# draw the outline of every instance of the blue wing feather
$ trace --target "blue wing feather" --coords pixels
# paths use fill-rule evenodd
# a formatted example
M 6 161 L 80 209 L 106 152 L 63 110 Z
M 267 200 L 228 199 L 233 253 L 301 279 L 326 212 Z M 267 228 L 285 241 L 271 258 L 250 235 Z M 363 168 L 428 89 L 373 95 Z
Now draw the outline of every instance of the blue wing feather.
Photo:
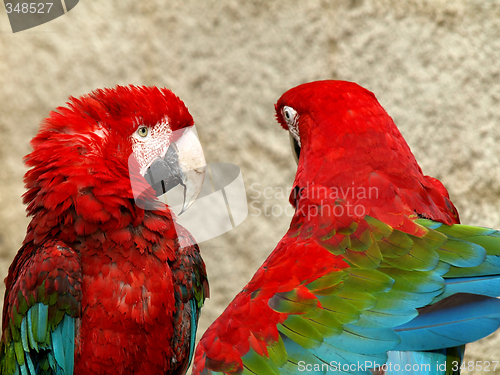
M 492 297 L 500 297 L 500 275 L 494 275 L 492 276 L 468 277 L 445 279 L 445 289 L 443 293 L 434 299 L 433 303 L 437 302 L 457 293 L 465 293 L 482 295 Z
M 29 328 L 28 333 L 29 344 L 31 348 L 35 349 L 36 352 L 38 352 L 38 344 L 34 337 L 33 330 Z M 32 313 L 33 309 L 31 308 L 30 308 L 27 313 L 28 323 L 29 327 L 33 327 L 32 317 Z
M 198 313 L 197 302 L 194 298 L 190 300 L 191 314 L 191 324 L 190 341 L 189 358 L 188 363 L 188 367 L 190 366 L 193 356 L 195 348 L 195 343 L 198 321 Z
M 25 359 L 24 363 L 16 367 L 15 374 L 19 372 L 24 375 L 35 375 L 41 372 L 40 365 L 41 355 L 47 358 L 48 364 L 55 374 L 68 375 L 72 375 L 74 371 L 75 329 L 75 318 L 65 314 L 60 322 L 52 332 L 43 332 L 42 328 L 48 329 L 48 306 L 41 303 L 37 303 L 31 307 L 23 318 L 21 325 L 21 341 Z M 45 338 L 48 333 L 50 339 L 48 347 L 45 343 Z M 41 350 L 48 351 L 42 354 Z M 43 341 L 38 339 L 43 337 Z
M 495 331 L 500 325 L 500 299 L 465 294 L 460 296 L 462 300 L 459 305 L 446 307 L 448 301 L 443 300 L 443 308 L 436 304 L 429 312 L 424 312 L 411 321 L 394 329 L 401 338 L 400 344 L 393 349 L 396 350 L 432 350 L 462 345 L 479 339 Z M 452 305 L 458 303 L 451 300 Z

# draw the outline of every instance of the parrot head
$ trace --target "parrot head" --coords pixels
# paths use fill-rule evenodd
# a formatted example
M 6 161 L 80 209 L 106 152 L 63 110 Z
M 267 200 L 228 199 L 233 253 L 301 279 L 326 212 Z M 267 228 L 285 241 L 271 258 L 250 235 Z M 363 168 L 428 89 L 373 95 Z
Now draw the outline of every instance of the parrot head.
M 24 197 L 25 203 L 29 203 L 28 211 L 43 203 L 44 207 L 60 204 L 64 195 L 82 194 L 89 188 L 96 190 L 102 187 L 105 181 L 114 181 L 114 193 L 124 198 L 136 198 L 136 203 L 141 195 L 154 200 L 178 184 L 184 187 L 183 212 L 191 205 L 200 193 L 204 178 L 206 165 L 201 146 L 193 130 L 193 120 L 183 102 L 169 89 L 131 85 L 96 90 L 79 98 L 70 97 L 67 107 L 59 107 L 43 122 L 37 135 L 32 141 L 33 150 L 25 159 L 26 165 L 33 168 L 24 176 L 28 191 Z M 53 194 L 49 195 L 49 186 Z M 139 189 L 139 193 L 131 190 Z
M 298 166 L 296 185 L 301 186 L 310 181 L 331 186 L 333 184 L 341 186 L 360 185 L 372 172 L 385 170 L 396 160 L 403 166 L 411 165 L 417 173 L 421 171 L 409 148 L 391 118 L 377 101 L 373 93 L 354 83 L 343 81 L 318 81 L 300 85 L 284 93 L 275 105 L 277 119 L 284 129 L 289 131 L 293 150 Z
M 308 83 L 300 85 L 284 93 L 275 106 L 277 119 L 284 129 L 289 131 L 292 140 L 293 150 L 298 161 L 301 148 L 305 147 L 313 152 L 333 150 L 337 155 L 331 155 L 337 159 L 341 156 L 339 152 L 349 154 L 362 146 L 366 139 L 370 137 L 374 146 L 382 148 L 384 133 L 388 138 L 395 136 L 396 144 L 405 154 L 409 149 L 391 118 L 378 102 L 373 93 L 352 82 L 327 80 Z M 351 152 L 347 149 L 351 146 Z
M 326 80 L 306 83 L 291 89 L 283 94 L 275 106 L 277 119 L 284 129 L 290 132 L 292 147 L 298 166 L 290 201 L 296 208 L 299 194 L 310 183 L 324 188 L 341 192 L 337 197 L 363 208 L 362 212 L 371 212 L 376 206 L 385 207 L 383 202 L 390 201 L 401 202 L 404 209 L 424 217 L 423 212 L 431 212 L 431 216 L 446 223 L 458 221 L 458 215 L 444 186 L 437 180 L 424 175 L 409 147 L 391 118 L 379 103 L 374 94 L 355 83 L 343 81 Z M 353 186 L 358 189 L 354 195 Z M 365 192 L 375 192 L 369 196 Z

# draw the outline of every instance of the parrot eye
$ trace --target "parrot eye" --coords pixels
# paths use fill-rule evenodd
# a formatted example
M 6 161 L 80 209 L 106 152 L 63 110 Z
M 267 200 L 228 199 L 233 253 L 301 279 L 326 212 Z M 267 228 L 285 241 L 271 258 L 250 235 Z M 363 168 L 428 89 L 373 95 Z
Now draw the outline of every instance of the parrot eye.
M 282 114 L 285 121 L 286 122 L 290 132 L 295 139 L 299 146 L 300 148 L 301 144 L 301 143 L 299 135 L 298 124 L 299 116 L 296 110 L 295 111 L 292 107 L 286 106 L 285 105 L 282 109 Z
M 147 136 L 149 131 L 148 127 L 144 126 L 142 126 L 138 128 L 137 133 L 139 136 L 143 138 Z
M 288 125 L 294 124 L 298 118 L 298 114 L 297 113 L 293 108 L 286 106 L 284 106 L 282 110 L 283 116 Z

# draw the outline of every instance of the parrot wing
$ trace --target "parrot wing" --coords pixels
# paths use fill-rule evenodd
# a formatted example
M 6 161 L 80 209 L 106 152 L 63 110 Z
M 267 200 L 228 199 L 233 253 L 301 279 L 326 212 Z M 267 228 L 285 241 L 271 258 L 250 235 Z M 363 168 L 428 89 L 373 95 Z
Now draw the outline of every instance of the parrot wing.
M 209 290 L 207 277 L 204 265 L 197 246 L 191 236 L 184 230 L 179 230 L 179 241 L 181 248 L 175 260 L 171 266 L 174 278 L 174 283 L 176 306 L 176 313 L 174 317 L 174 329 L 176 330 L 174 337 L 173 347 L 175 351 L 183 352 L 183 348 L 188 351 L 189 355 L 185 357 L 183 364 L 178 369 L 173 375 L 185 374 L 192 360 L 194 352 L 196 335 L 200 313 L 205 299 L 209 297 Z M 189 341 L 185 340 L 184 337 L 189 337 Z
M 330 231 L 319 222 L 302 224 L 294 220 L 289 231 L 250 282 L 206 332 L 197 347 L 193 374 L 235 373 L 240 374 L 323 374 L 333 370 L 349 374 L 371 374 L 385 363 L 399 364 L 414 363 L 420 351 L 431 351 L 460 346 L 488 335 L 500 327 L 500 300 L 494 298 L 500 295 L 500 231 L 457 224 L 449 226 L 432 220 L 420 219 L 405 224 L 405 231 L 394 228 L 370 216 L 366 216 Z M 399 351 L 416 351 L 410 359 Z
M 2 374 L 52 374 L 73 375 L 76 327 L 81 313 L 81 266 L 79 254 L 60 241 L 49 241 L 40 247 L 29 249 L 27 245 L 18 254 L 12 265 L 6 282 L 8 292 L 5 296 L 3 334 L 3 339 L 0 345 L 0 369 Z

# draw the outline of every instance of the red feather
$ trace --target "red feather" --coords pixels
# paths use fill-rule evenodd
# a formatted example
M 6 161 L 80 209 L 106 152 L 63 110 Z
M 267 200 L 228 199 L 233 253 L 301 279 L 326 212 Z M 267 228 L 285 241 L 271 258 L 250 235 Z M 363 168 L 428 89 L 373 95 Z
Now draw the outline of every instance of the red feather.
M 458 214 L 442 184 L 435 179 L 424 175 L 409 148 L 391 118 L 380 105 L 372 93 L 353 83 L 338 81 L 322 81 L 301 85 L 286 92 L 276 104 L 277 119 L 287 131 L 288 126 L 282 112 L 285 106 L 293 108 L 297 112 L 301 146 L 297 172 L 290 200 L 296 211 L 289 230 L 249 283 L 205 333 L 198 346 L 195 356 L 193 374 L 211 374 L 209 370 L 227 373 L 241 373 L 244 369 L 242 359 L 252 348 L 256 353 L 267 355 L 264 348 L 279 341 L 277 324 L 284 322 L 290 314 L 278 310 L 280 293 L 294 292 L 302 303 L 308 306 L 308 311 L 314 310 L 316 297 L 311 295 L 305 285 L 350 266 L 344 259 L 349 255 L 351 260 L 365 255 L 362 251 L 352 251 L 352 247 L 363 247 L 363 233 L 369 233 L 364 217 L 371 216 L 398 230 L 411 234 L 422 235 L 425 230 L 414 222 L 420 215 L 448 224 L 459 223 Z M 318 295 L 330 293 L 327 284 L 325 291 L 316 291 Z M 345 249 L 346 254 L 334 255 L 339 248 Z
M 32 141 L 33 150 L 25 159 L 26 165 L 32 168 L 25 175 L 27 191 L 24 198 L 31 221 L 24 244 L 11 265 L 6 282 L 2 345 L 9 340 L 9 317 L 16 308 L 17 290 L 32 291 L 47 277 L 55 282 L 46 286 L 46 293 L 66 291 L 73 285 L 78 287 L 78 308 L 71 311 L 78 317 L 74 374 L 170 374 L 182 368 L 188 360 L 190 321 L 183 328 L 179 319 L 185 319 L 183 303 L 177 300 L 180 280 L 175 278 L 176 267 L 184 266 L 184 273 L 194 273 L 207 292 L 205 269 L 197 246 L 189 233 L 181 229 L 175 230 L 171 211 L 145 211 L 135 205 L 130 179 L 143 176 L 129 176 L 128 158 L 132 151 L 130 136 L 141 123 L 152 127 L 167 117 L 172 131 L 192 125 L 193 121 L 183 102 L 167 89 L 119 86 L 113 89 L 97 90 L 80 98 L 72 98 L 67 107 L 61 107 L 42 123 L 40 131 Z M 47 246 L 52 240 L 73 250 L 73 257 L 63 254 L 53 254 L 54 248 Z M 58 276 L 61 270 L 79 272 L 80 278 L 76 284 L 65 276 Z M 186 255 L 197 260 L 192 264 L 186 264 Z M 182 234 L 183 248 L 179 243 Z M 175 267 L 171 261 L 178 259 Z

